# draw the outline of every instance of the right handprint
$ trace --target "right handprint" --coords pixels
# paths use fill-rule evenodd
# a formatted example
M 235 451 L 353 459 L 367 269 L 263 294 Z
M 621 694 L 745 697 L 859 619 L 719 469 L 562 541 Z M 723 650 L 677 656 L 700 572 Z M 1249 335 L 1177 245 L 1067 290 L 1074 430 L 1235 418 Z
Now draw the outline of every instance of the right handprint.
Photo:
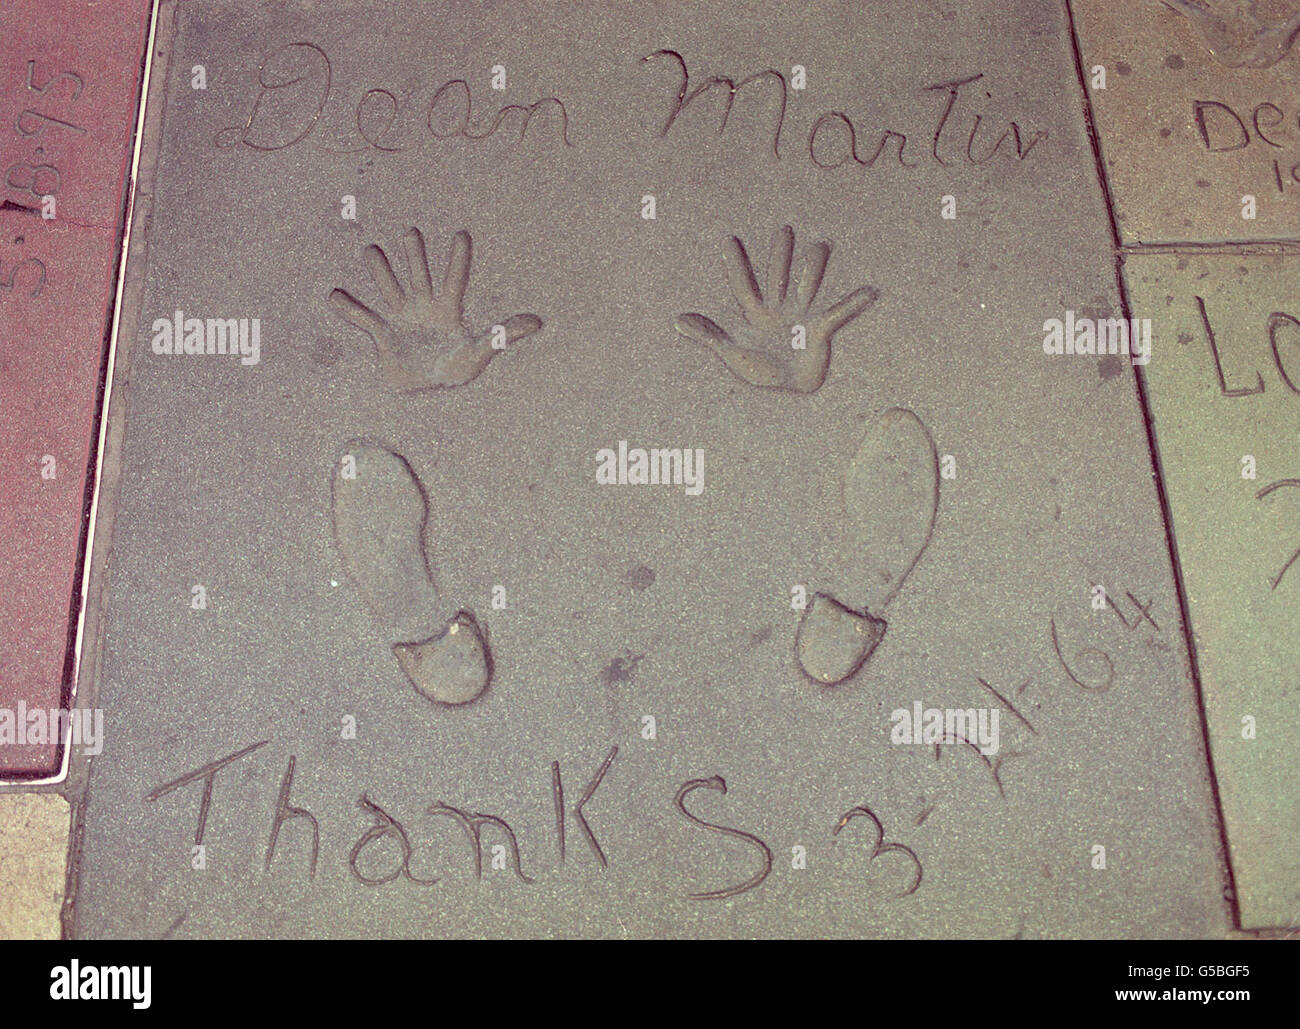
M 831 247 L 824 240 L 805 249 L 799 275 L 792 291 L 790 280 L 794 243 L 794 231 L 786 225 L 774 235 L 768 267 L 766 291 L 760 289 L 744 245 L 734 236 L 723 243 L 727 279 L 745 320 L 734 337 L 715 322 L 699 313 L 682 314 L 674 321 L 677 332 L 711 349 L 736 376 L 753 385 L 802 393 L 815 392 L 825 380 L 830 360 L 830 343 L 835 333 L 874 304 L 878 294 L 872 286 L 859 287 L 817 316 L 811 313 L 827 266 Z

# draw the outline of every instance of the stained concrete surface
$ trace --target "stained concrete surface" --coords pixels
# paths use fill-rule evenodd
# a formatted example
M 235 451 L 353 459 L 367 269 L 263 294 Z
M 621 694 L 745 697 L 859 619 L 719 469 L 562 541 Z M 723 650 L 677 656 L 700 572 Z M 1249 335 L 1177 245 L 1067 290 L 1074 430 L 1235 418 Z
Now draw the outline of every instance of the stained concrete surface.
M 1208 37 L 1195 20 L 1160 0 L 1116 4 L 1101 0 L 1072 0 L 1081 57 L 1089 78 L 1089 92 L 1120 231 L 1125 243 L 1293 239 L 1300 235 L 1300 112 L 1294 99 L 1300 91 L 1300 66 L 1288 46 L 1259 46 L 1258 66 L 1230 64 L 1256 54 L 1255 40 L 1273 26 L 1286 26 L 1300 11 L 1294 0 L 1241 4 L 1231 0 L 1193 0 L 1187 6 L 1209 12 Z M 1222 35 L 1211 27 L 1215 16 L 1226 24 L 1236 45 L 1221 48 L 1217 57 L 1209 45 Z
M 65 890 L 65 859 L 68 847 L 70 809 L 66 799 L 54 793 L 0 793 L 0 881 L 5 885 L 0 891 L 0 939 L 58 939 L 61 934 L 60 916 Z
M 70 630 L 77 616 L 89 470 L 94 468 L 99 390 L 118 262 L 121 226 L 150 4 L 140 0 L 113 5 L 15 0 L 0 8 L 0 121 L 4 160 L 0 172 L 0 496 L 0 536 L 6 552 L 0 567 L 0 610 L 5 614 L 0 642 L 0 710 L 55 709 L 68 704 Z M 0 779 L 51 779 L 62 770 L 62 750 L 55 741 L 11 731 L 0 730 Z
M 170 56 L 143 297 L 121 376 L 129 393 L 99 695 L 111 732 L 90 773 L 75 925 L 79 936 L 753 935 L 1014 936 L 1218 936 L 1229 926 L 1213 797 L 1133 370 L 1125 359 L 1043 353 L 1044 319 L 1120 312 L 1107 217 L 1085 128 L 1064 9 L 1053 4 L 774 6 L 760 18 L 744 4 L 566 11 L 528 5 L 309 8 L 195 3 L 181 6 Z M 412 692 L 333 545 L 329 485 L 343 443 L 378 439 L 408 461 L 430 499 L 425 538 L 444 616 L 465 607 L 485 621 L 496 666 L 489 690 L 464 708 L 436 707 Z M 844 559 L 843 475 L 867 428 L 892 406 L 915 412 L 947 467 L 933 540 L 889 609 L 889 632 L 859 673 L 831 690 L 808 682 L 794 661 L 797 587 L 847 597 L 861 591 Z M 806 395 L 754 387 L 673 328 L 681 312 L 738 318 L 718 255 L 724 239 L 765 240 L 788 223 L 801 241 L 828 240 L 827 303 L 869 284 L 880 299 L 833 340 L 825 383 Z M 535 311 L 544 327 L 462 387 L 406 395 L 386 384 L 372 341 L 329 308 L 335 287 L 382 302 L 387 283 L 368 284 L 367 245 L 395 254 L 411 224 L 441 248 L 461 229 L 475 240 L 465 313 L 471 326 Z M 1000 710 L 1001 751 L 891 743 L 891 712 L 914 705 Z M 703 448 L 705 487 L 597 485 L 597 452 L 618 446 Z M 260 359 L 154 353 L 155 322 L 184 316 L 260 319 Z M 682 60 L 692 81 L 806 69 L 808 89 L 785 92 L 769 74 L 740 87 L 721 133 L 724 87 L 676 112 Z M 196 854 L 203 766 L 248 750 L 218 770 Z M 496 111 L 551 98 L 540 105 L 523 140 Z M 454 104 L 462 78 L 474 104 L 467 133 Z M 465 830 L 484 839 L 481 881 Z M 495 65 L 508 72 L 503 94 L 489 88 Z M 192 66 L 206 68 L 208 90 L 192 89 Z M 1119 607 L 1092 608 L 1098 583 Z
M 1300 268 L 1293 257 L 1170 254 L 1133 256 L 1125 264 L 1133 309 L 1151 315 L 1160 353 L 1146 368 L 1155 427 L 1187 593 L 1217 780 L 1222 800 L 1243 926 L 1291 926 L 1300 912 L 1300 767 L 1295 758 L 1298 746 L 1295 624 L 1300 613 L 1300 567 L 1292 566 L 1299 543 L 1293 496 L 1300 485 L 1294 440 L 1300 421 L 1300 323 L 1293 312 Z

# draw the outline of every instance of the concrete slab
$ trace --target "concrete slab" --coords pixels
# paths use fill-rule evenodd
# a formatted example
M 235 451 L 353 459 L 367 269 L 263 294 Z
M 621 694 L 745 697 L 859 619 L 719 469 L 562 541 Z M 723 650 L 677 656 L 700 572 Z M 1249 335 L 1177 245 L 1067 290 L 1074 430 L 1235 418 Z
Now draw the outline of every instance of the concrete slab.
M 0 10 L 0 34 L 7 43 L 0 69 L 0 136 L 4 141 L 4 166 L 0 173 L 0 416 L 0 538 L 5 539 L 6 559 L 0 569 L 0 607 L 6 614 L 0 664 L 0 709 L 12 715 L 8 733 L 0 715 L 0 779 L 47 778 L 59 772 L 63 758 L 58 740 L 26 731 L 25 710 L 67 707 L 72 675 L 71 643 L 79 604 L 83 541 L 96 446 L 101 378 L 118 261 L 121 222 L 150 4 L 141 0 L 114 5 L 75 2 L 31 3 L 20 0 Z
M 60 918 L 65 888 L 65 869 L 70 823 L 70 807 L 63 797 L 54 793 L 0 793 L 0 939 L 58 939 L 62 933 Z
M 1217 778 L 1221 794 L 1243 928 L 1281 928 L 1293 925 L 1300 910 L 1300 781 L 1295 626 L 1300 615 L 1300 568 L 1293 496 L 1300 481 L 1293 440 L 1300 425 L 1300 312 L 1295 305 L 1300 263 L 1293 257 L 1174 254 L 1130 257 L 1124 267 L 1135 315 L 1152 317 L 1154 354 L 1146 372 L 1163 470 L 1190 609 Z
M 1300 236 L 1300 126 L 1295 98 L 1300 81 L 1300 62 L 1287 46 L 1264 47 L 1267 26 L 1284 26 L 1300 9 L 1291 0 L 1245 5 L 1225 0 L 1115 4 L 1100 0 L 1071 0 L 1082 62 L 1090 81 L 1090 96 L 1120 233 L 1125 243 L 1295 239 Z M 1233 20 L 1232 9 L 1257 11 L 1261 23 L 1249 30 L 1245 13 Z M 1215 16 L 1226 19 L 1226 31 L 1216 23 Z
M 124 337 L 121 480 L 98 696 L 111 731 L 90 773 L 76 915 L 78 936 L 1221 936 L 1229 926 L 1212 793 L 1132 367 L 1119 358 L 1045 354 L 1044 320 L 1119 311 L 1106 210 L 1094 171 L 1063 7 L 1028 3 L 969 5 L 950 11 L 890 2 L 865 15 L 849 4 L 566 8 L 520 5 L 301 6 L 181 4 L 171 56 L 141 307 Z M 875 526 L 898 568 L 866 562 L 873 522 L 844 505 L 871 481 L 930 497 L 939 499 L 928 534 L 899 505 Z M 818 685 L 795 658 L 801 606 L 820 596 L 840 618 L 816 628 L 836 685 Z M 185 319 L 248 319 L 241 353 L 184 354 Z M 696 460 L 677 484 L 637 485 L 638 448 L 681 448 Z M 341 545 L 335 485 L 382 467 L 373 516 L 349 505 Z M 978 716 L 932 743 L 901 731 L 916 705 Z M 477 667 L 485 644 L 486 687 L 458 705 L 436 703 L 437 685 Z M 886 441 L 868 445 L 877 426 L 916 419 L 935 450 Z M 830 635 L 884 621 L 866 656 Z M 386 611 L 374 584 L 416 589 L 408 611 Z M 1002 725 L 998 746 L 974 744 L 979 714 Z M 1116 602 L 1094 611 L 1098 582 Z

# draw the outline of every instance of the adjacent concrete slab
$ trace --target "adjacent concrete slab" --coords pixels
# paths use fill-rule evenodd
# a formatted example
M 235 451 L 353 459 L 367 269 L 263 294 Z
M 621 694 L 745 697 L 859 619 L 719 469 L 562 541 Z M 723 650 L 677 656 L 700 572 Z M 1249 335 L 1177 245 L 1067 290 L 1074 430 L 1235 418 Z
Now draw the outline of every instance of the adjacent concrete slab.
M 82 936 L 761 935 L 1216 936 L 1228 927 L 1213 801 L 1132 367 L 1114 356 L 1045 354 L 1044 320 L 1119 311 L 1108 226 L 1084 124 L 1063 8 L 1035 3 L 929 7 L 731 4 L 577 9 L 540 5 L 301 6 L 181 4 L 171 58 L 142 305 L 120 370 L 125 436 L 99 699 L 111 731 L 90 775 L 76 926 Z M 911 453 L 862 443 L 893 408 L 922 423 L 942 475 L 932 533 L 882 517 L 906 564 L 860 582 L 871 526 L 844 507 L 867 479 L 932 491 L 934 459 L 849 477 L 855 458 Z M 830 688 L 811 681 L 795 660 L 800 603 L 823 593 L 888 624 L 858 669 Z M 403 645 L 444 650 L 453 635 L 491 650 L 486 689 L 462 705 L 437 704 L 420 682 L 465 662 L 402 663 Z M 965 741 L 902 743 L 894 716 L 917 705 L 1000 714 L 996 754 Z M 382 448 L 394 499 L 348 515 L 340 547 L 334 487 Z M 692 483 L 635 485 L 635 448 L 702 450 Z M 184 354 L 187 318 L 249 320 L 240 353 Z M 370 595 L 385 580 L 429 589 L 404 619 Z M 1092 609 L 1098 582 L 1116 604 Z
M 0 569 L 0 608 L 5 614 L 0 671 L 0 708 L 21 722 L 26 709 L 66 707 L 71 683 L 71 631 L 79 603 L 82 540 L 94 467 L 99 391 L 118 260 L 123 199 L 130 165 L 138 86 L 151 4 L 143 0 L 111 5 L 77 2 L 33 3 L 19 0 L 0 9 L 0 36 L 7 42 L 0 64 L 0 133 L 5 157 L 0 173 L 0 410 L 0 538 L 5 540 L 6 558 Z M 0 729 L 0 779 L 50 777 L 61 769 L 59 740 L 12 731 Z
M 0 793 L 0 939 L 58 939 L 62 933 L 60 917 L 65 887 L 65 869 L 70 823 L 70 806 L 62 796 L 52 793 Z
M 1300 740 L 1297 621 L 1300 617 L 1300 543 L 1295 498 L 1300 499 L 1300 466 L 1294 441 L 1300 424 L 1300 261 L 1293 257 L 1144 255 L 1126 261 L 1126 275 L 1135 314 L 1152 318 L 1154 355 L 1146 370 L 1161 459 L 1190 608 L 1212 745 L 1244 928 L 1292 926 L 1300 909 Z
M 1119 228 L 1125 243 L 1297 239 L 1300 229 L 1300 58 L 1279 42 L 1270 50 L 1268 27 L 1285 27 L 1300 9 L 1292 0 L 1244 5 L 1230 0 L 1179 0 L 1171 4 L 1150 0 L 1120 4 L 1099 0 L 1072 0 L 1083 66 L 1091 81 L 1090 96 Z M 1239 64 L 1246 61 L 1275 61 L 1263 68 Z M 1251 210 L 1244 198 L 1254 198 L 1254 218 L 1242 217 Z M 1258 24 L 1251 26 L 1245 9 L 1258 16 Z

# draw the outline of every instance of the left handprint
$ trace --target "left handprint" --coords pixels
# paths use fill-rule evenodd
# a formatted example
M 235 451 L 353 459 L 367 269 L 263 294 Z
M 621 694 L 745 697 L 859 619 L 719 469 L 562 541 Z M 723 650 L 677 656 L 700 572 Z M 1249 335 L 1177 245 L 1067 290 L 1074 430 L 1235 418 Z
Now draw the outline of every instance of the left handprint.
M 398 391 L 409 392 L 462 385 L 476 378 L 503 348 L 540 330 L 543 321 L 535 314 L 516 314 L 475 337 L 464 323 L 463 300 L 469 276 L 472 241 L 468 232 L 461 230 L 455 235 L 440 288 L 434 290 L 422 233 L 412 226 L 403 237 L 410 282 L 400 283 L 385 252 L 373 243 L 364 249 L 365 260 L 381 299 L 378 310 L 364 304 L 339 287 L 331 291 L 329 301 L 334 310 L 354 326 L 369 334 L 375 346 L 385 381 Z

